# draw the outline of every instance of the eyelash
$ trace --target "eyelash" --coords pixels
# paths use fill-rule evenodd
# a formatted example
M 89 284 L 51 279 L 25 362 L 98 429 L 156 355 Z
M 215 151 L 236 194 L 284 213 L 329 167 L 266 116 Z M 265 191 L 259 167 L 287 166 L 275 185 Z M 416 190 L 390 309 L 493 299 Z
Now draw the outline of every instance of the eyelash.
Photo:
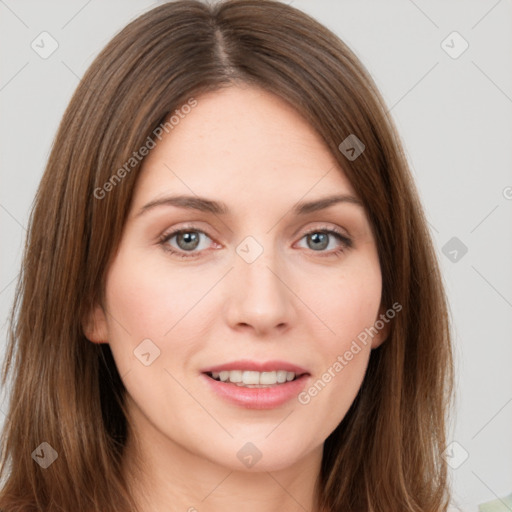
M 202 233 L 211 239 L 207 233 L 192 226 L 185 226 L 185 227 L 169 232 L 164 232 L 159 238 L 158 242 L 164 250 L 180 258 L 186 259 L 189 258 L 195 258 L 200 252 L 190 252 L 188 255 L 186 252 L 177 250 L 171 247 L 167 242 L 175 236 L 184 233 L 193 232 Z M 318 252 L 321 257 L 329 257 L 333 256 L 340 257 L 345 251 L 353 246 L 352 240 L 336 229 L 329 227 L 330 228 L 324 227 L 311 230 L 302 235 L 301 240 L 306 236 L 317 233 L 330 234 L 337 238 L 341 243 L 341 247 L 325 254 L 320 254 L 325 251 L 311 251 L 314 252 Z

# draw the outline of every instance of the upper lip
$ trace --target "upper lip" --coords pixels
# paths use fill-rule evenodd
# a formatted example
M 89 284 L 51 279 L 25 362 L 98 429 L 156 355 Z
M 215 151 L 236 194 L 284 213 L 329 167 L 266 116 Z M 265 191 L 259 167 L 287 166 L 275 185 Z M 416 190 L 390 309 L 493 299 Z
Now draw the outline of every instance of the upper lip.
M 205 368 L 201 370 L 204 373 L 238 370 L 242 370 L 264 372 L 284 370 L 288 372 L 293 372 L 297 375 L 300 375 L 309 373 L 307 370 L 299 366 L 285 361 L 275 360 L 263 362 L 248 360 L 238 360 Z

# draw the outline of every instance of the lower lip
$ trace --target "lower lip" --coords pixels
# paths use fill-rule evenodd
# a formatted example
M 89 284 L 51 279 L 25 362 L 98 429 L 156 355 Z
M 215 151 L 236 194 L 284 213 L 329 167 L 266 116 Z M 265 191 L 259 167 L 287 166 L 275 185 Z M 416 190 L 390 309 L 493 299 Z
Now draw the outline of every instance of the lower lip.
M 299 393 L 303 390 L 310 375 L 305 374 L 293 381 L 262 388 L 252 388 L 240 386 L 230 383 L 215 380 L 206 374 L 201 374 L 207 383 L 215 393 L 227 401 L 235 405 L 251 409 L 270 409 L 278 407 L 284 404 L 290 400 L 297 397 Z

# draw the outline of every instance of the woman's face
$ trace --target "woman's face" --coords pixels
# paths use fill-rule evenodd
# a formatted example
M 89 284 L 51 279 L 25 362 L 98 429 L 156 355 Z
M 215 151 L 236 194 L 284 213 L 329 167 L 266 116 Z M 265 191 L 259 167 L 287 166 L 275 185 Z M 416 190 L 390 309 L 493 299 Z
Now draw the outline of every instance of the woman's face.
M 317 202 L 335 196 L 358 197 L 318 135 L 289 105 L 272 94 L 252 87 L 232 87 L 196 98 L 197 102 L 145 158 L 120 246 L 106 276 L 106 303 L 95 311 L 86 333 L 91 341 L 108 341 L 128 394 L 128 406 L 139 438 L 152 438 L 163 449 L 173 446 L 232 469 L 272 470 L 286 467 L 316 450 L 342 420 L 360 388 L 371 351 L 386 338 L 386 327 L 372 337 L 367 334 L 385 308 L 380 309 L 381 277 L 377 249 L 366 213 L 361 204 L 350 200 L 322 204 Z M 221 382 L 204 372 L 215 370 Z

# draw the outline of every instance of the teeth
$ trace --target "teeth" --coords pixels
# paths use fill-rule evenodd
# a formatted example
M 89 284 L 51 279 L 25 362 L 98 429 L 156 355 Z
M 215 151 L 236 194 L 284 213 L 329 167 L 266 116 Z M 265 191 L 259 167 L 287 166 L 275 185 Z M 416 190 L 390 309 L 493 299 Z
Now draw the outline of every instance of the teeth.
M 238 370 L 234 370 L 236 371 L 225 372 L 228 374 L 228 380 L 233 383 L 241 383 L 243 378 L 242 371 Z
M 287 374 L 288 372 L 281 370 L 276 372 L 276 376 L 277 380 L 278 383 L 282 383 L 286 382 L 287 378 Z
M 280 384 L 294 380 L 297 375 L 293 372 L 288 372 L 283 370 L 263 372 L 251 371 L 233 370 L 231 371 L 212 372 L 211 375 L 214 379 L 224 382 L 230 382 L 242 386 L 257 386 L 262 385 L 266 386 L 271 385 Z

